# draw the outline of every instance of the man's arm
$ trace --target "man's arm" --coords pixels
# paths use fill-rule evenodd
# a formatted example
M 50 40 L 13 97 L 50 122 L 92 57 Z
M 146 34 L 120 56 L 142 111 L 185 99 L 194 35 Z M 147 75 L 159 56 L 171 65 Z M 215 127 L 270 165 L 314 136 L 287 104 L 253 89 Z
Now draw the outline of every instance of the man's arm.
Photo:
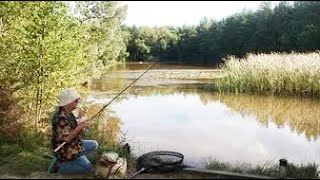
M 63 140 L 68 143 L 77 136 L 78 136 L 81 131 L 82 131 L 83 127 L 79 126 L 76 127 L 76 128 L 70 131 L 69 131 L 68 135 L 63 137 Z
M 60 134 L 60 138 L 59 139 L 64 141 L 68 143 L 69 142 L 77 136 L 78 136 L 82 129 L 88 127 L 89 125 L 86 119 L 81 121 L 75 129 L 71 129 L 70 125 L 67 123 L 67 119 L 62 117 L 60 117 L 58 125 L 58 134 Z

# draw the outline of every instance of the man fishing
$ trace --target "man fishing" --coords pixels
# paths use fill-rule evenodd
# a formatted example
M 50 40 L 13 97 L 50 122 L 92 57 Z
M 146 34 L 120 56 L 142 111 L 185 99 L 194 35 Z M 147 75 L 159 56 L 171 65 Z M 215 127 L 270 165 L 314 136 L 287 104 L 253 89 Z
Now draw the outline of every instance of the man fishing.
M 59 98 L 59 106 L 53 116 L 52 121 L 52 137 L 51 141 L 52 145 L 55 150 L 54 155 L 55 157 L 49 168 L 49 172 L 51 173 L 74 174 L 93 173 L 93 166 L 86 156 L 90 153 L 94 151 L 98 148 L 98 143 L 94 140 L 81 140 L 80 134 L 84 129 L 89 127 L 90 123 L 87 118 L 84 117 L 78 120 L 72 112 L 73 110 L 77 109 L 80 100 L 80 96 L 74 89 L 70 88 L 66 88 L 60 93 Z M 56 148 L 62 145 L 63 144 L 60 148 Z
M 54 149 L 55 154 L 55 158 L 49 168 L 49 172 L 52 173 L 58 172 L 63 173 L 87 173 L 94 172 L 93 166 L 86 156 L 89 153 L 97 149 L 98 143 L 94 140 L 81 140 L 79 133 L 90 125 L 86 118 L 82 118 L 77 122 L 75 117 L 72 112 L 73 110 L 77 109 L 78 104 L 80 100 L 80 96 L 74 89 L 68 88 L 60 92 L 59 99 L 59 107 L 55 113 L 52 120 L 52 145 Z M 90 119 L 93 119 L 101 114 L 105 108 L 124 92 L 135 82 L 141 78 L 144 74 L 157 64 L 156 62 L 151 66 L 147 70 L 131 83 L 115 97 L 109 102 L 98 112 Z

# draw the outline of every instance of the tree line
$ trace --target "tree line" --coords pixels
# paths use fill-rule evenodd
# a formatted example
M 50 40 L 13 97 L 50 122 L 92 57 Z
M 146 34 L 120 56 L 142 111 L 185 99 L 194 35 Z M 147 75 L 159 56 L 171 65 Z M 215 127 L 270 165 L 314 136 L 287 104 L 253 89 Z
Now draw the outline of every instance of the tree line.
M 172 61 L 182 63 L 207 64 L 218 64 L 222 62 L 222 58 L 231 55 L 238 57 L 244 57 L 248 53 L 293 52 L 310 52 L 319 50 L 320 46 L 320 2 L 314 1 L 296 1 L 292 2 L 282 1 L 272 9 L 271 2 L 263 2 L 256 11 L 243 11 L 230 16 L 218 21 L 206 18 L 203 18 L 197 26 L 169 27 L 123 27 L 124 30 L 128 32 L 129 36 L 127 47 L 127 51 L 129 54 L 128 61 L 143 61 L 156 59 L 160 61 Z

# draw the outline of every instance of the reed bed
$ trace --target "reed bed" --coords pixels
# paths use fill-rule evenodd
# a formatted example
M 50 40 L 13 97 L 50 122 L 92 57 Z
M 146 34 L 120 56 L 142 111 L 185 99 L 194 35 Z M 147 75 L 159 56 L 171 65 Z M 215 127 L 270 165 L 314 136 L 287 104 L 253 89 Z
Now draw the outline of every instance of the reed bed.
M 289 95 L 293 94 L 306 95 L 310 95 L 319 97 L 320 93 L 320 52 L 315 52 L 311 53 L 289 53 L 285 54 L 283 53 L 261 54 L 250 54 L 245 58 L 241 59 L 230 56 L 224 60 L 224 64 L 220 68 L 224 73 L 226 75 L 217 82 L 217 86 L 220 91 L 224 91 L 242 93 L 242 92 L 265 93 Z

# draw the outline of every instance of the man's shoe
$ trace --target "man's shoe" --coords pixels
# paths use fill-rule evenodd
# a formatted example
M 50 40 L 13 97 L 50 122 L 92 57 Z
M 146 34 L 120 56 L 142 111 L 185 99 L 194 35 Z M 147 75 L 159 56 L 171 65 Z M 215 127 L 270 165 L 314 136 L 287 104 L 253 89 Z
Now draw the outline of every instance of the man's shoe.
M 57 173 L 61 165 L 61 164 L 55 157 L 55 159 L 51 167 L 50 169 L 49 167 L 49 173 Z

